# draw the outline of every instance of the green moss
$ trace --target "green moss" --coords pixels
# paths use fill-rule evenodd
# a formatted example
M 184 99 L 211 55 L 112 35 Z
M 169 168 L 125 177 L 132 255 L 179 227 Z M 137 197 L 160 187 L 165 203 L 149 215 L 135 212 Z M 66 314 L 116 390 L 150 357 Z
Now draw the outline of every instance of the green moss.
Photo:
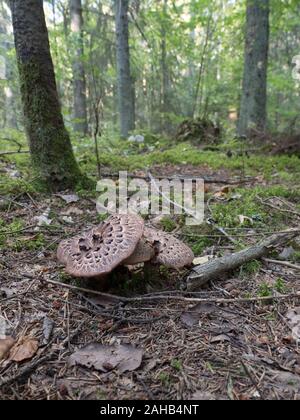
M 177 226 L 177 225 L 170 217 L 166 216 L 161 219 L 160 223 L 165 231 L 170 232 L 172 232 Z
M 256 260 L 254 260 L 242 265 L 240 269 L 240 275 L 245 276 L 253 275 L 259 272 L 260 269 L 262 265 L 260 261 Z
M 283 279 L 282 278 L 278 278 L 276 281 L 275 285 L 275 289 L 278 293 L 283 294 L 287 293 L 288 292 L 288 288 L 285 283 Z
M 293 263 L 300 263 L 300 251 L 295 251 L 297 252 L 294 252 L 291 258 L 291 259 Z
M 274 196 L 281 197 L 295 201 L 300 201 L 300 193 L 298 189 L 289 188 L 285 186 L 276 185 L 266 187 L 262 186 L 258 186 L 251 189 L 247 188 L 238 188 L 233 192 L 242 196 L 226 203 L 225 202 L 215 203 L 211 205 L 213 212 L 213 217 L 220 226 L 227 227 L 236 227 L 241 226 L 240 215 L 250 218 L 253 222 L 253 225 L 246 220 L 242 226 L 265 227 L 269 225 L 274 231 L 274 224 L 276 223 L 278 230 L 286 221 L 287 214 L 276 211 L 270 211 L 270 209 L 259 201 L 257 197 L 259 196 L 265 199 Z
M 10 242 L 11 237 L 12 238 L 17 238 L 20 233 L 20 232 L 24 227 L 25 226 L 23 221 L 19 219 L 14 219 L 11 223 L 7 225 L 3 219 L 0 219 L 0 249 L 3 248 L 5 249 L 9 247 L 14 245 L 14 241 Z
M 164 387 L 169 387 L 171 382 L 171 378 L 169 374 L 166 372 L 161 372 L 159 375 L 159 379 Z
M 193 252 L 197 256 L 201 255 L 205 249 L 209 247 L 212 243 L 212 242 L 210 239 L 206 238 L 200 239 L 195 237 L 194 241 L 196 242 L 192 243 L 193 242 L 191 238 L 189 239 L 189 243 L 191 244 Z
M 40 62 L 34 59 L 28 59 L 23 61 L 19 59 L 18 63 L 20 78 L 20 83 L 24 112 L 24 121 L 29 140 L 33 168 L 40 184 L 47 189 L 53 190 L 71 188 L 77 184 L 81 177 L 79 169 L 75 160 L 71 146 L 70 139 L 64 125 L 57 96 L 55 91 L 56 89 L 54 77 L 50 60 L 47 62 L 47 57 L 45 57 L 46 63 L 42 67 Z M 47 64 L 49 68 L 47 84 L 45 81 L 45 73 Z
M 16 252 L 20 252 L 24 250 L 31 251 L 36 251 L 41 250 L 46 244 L 44 236 L 42 233 L 36 235 L 33 239 L 23 238 L 17 238 L 11 246 L 10 248 Z
M 273 293 L 273 292 L 272 288 L 266 283 L 264 282 L 259 286 L 258 295 L 260 297 L 272 297 Z
M 177 359 L 172 359 L 171 363 L 171 367 L 178 371 L 181 371 L 182 369 L 182 364 L 181 360 Z

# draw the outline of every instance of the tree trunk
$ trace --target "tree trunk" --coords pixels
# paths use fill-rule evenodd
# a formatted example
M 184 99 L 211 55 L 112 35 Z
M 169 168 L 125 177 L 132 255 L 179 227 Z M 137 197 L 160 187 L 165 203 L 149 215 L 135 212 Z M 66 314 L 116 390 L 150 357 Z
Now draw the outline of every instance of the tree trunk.
M 238 125 L 238 133 L 240 136 L 247 135 L 252 128 L 259 131 L 264 131 L 266 126 L 267 81 L 268 52 L 269 46 L 269 0 L 247 0 L 246 36 L 243 86 Z
M 128 137 L 128 133 L 135 128 L 135 96 L 134 85 L 130 70 L 129 32 L 128 27 L 128 16 L 129 0 L 116 0 L 116 27 L 117 49 L 117 72 L 118 94 L 120 125 L 121 136 L 124 138 Z
M 167 59 L 167 46 L 166 42 L 167 38 L 167 33 L 166 26 L 167 16 L 168 0 L 163 0 L 163 18 L 161 28 L 161 70 L 162 74 L 161 95 L 161 119 L 162 117 L 161 126 L 161 130 L 169 131 L 169 126 L 167 114 L 171 112 L 170 105 L 171 107 L 170 94 L 170 77 Z
M 3 61 L 3 75 L 0 74 L 0 80 L 2 76 L 5 80 L 5 84 L 3 90 L 3 109 L 4 127 L 16 129 L 18 128 L 17 117 L 17 106 L 14 85 L 13 81 L 14 79 L 13 64 L 9 54 L 12 47 L 10 42 L 9 35 L 8 27 L 10 24 L 9 17 L 6 12 L 6 9 L 4 8 L 5 4 L 3 2 L 1 12 L 2 21 L 1 19 L 0 21 L 1 51 L 2 49 L 4 54 Z
M 11 6 L 15 44 L 17 56 L 22 100 L 24 111 L 24 122 L 29 144 L 33 166 L 36 171 L 40 181 L 49 188 L 53 190 L 71 188 L 77 183 L 80 176 L 80 172 L 74 157 L 69 136 L 65 128 L 58 97 L 54 71 L 50 50 L 49 41 L 42 0 L 11 0 Z
M 74 48 L 72 65 L 73 75 L 74 106 L 74 131 L 85 136 L 88 131 L 86 95 L 86 79 L 83 59 L 84 55 L 83 34 L 83 22 L 82 5 L 81 0 L 70 0 L 71 33 L 72 47 Z

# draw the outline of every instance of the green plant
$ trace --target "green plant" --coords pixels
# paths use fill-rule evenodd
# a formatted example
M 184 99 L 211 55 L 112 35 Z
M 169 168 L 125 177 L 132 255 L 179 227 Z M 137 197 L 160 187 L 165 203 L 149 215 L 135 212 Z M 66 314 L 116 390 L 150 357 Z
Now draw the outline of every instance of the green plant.
M 275 285 L 275 289 L 278 293 L 283 294 L 287 293 L 287 289 L 288 290 L 286 285 L 283 279 L 282 278 L 278 278 L 276 281 Z
M 176 227 L 177 226 L 176 224 L 170 217 L 166 216 L 162 218 L 160 222 L 164 230 L 168 232 L 172 232 Z
M 171 363 L 171 367 L 178 371 L 181 371 L 182 369 L 182 364 L 181 360 L 177 359 L 172 359 Z
M 273 293 L 272 289 L 267 283 L 263 282 L 259 287 L 258 292 L 258 296 L 261 297 L 272 297 Z

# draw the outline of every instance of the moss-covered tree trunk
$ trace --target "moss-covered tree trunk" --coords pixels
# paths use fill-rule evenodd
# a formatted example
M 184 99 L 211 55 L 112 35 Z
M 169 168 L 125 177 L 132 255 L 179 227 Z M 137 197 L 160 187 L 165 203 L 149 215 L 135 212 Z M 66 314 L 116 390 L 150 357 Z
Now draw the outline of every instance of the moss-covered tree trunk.
M 266 124 L 267 83 L 268 52 L 269 46 L 269 13 L 270 11 L 269 0 L 247 0 L 246 38 L 245 49 L 245 57 L 243 83 L 243 87 L 240 110 L 238 125 L 238 132 L 239 136 L 246 135 L 253 129 L 264 132 Z
M 86 135 L 88 132 L 87 113 L 86 92 L 86 80 L 84 64 L 84 53 L 83 30 L 83 25 L 82 0 L 69 0 L 71 23 L 71 35 L 72 46 L 74 50 L 72 63 L 73 75 L 74 106 L 74 130 L 81 135 Z
M 46 26 L 42 0 L 10 0 L 12 14 L 13 26 L 19 73 L 21 93 L 24 111 L 24 122 L 28 138 L 33 166 L 40 180 L 50 189 L 54 190 L 72 188 L 77 182 L 80 176 L 80 172 L 74 157 L 69 136 L 65 128 L 58 97 L 53 64 L 50 52 L 48 33 Z
M 117 52 L 117 76 L 119 108 L 121 137 L 126 138 L 129 132 L 135 129 L 135 93 L 133 79 L 131 75 L 130 62 L 129 37 L 128 18 L 129 0 L 116 0 L 116 30 Z

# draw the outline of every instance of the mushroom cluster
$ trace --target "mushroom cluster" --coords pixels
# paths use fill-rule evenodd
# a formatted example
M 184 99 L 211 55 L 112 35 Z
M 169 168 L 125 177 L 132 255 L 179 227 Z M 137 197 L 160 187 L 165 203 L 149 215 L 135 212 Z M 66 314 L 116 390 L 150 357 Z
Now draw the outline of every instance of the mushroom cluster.
M 189 247 L 173 236 L 167 233 L 145 226 L 144 221 L 139 215 L 131 214 L 121 215 L 117 214 L 111 216 L 105 221 L 99 225 L 87 231 L 72 238 L 62 241 L 59 245 L 57 253 L 58 260 L 66 266 L 66 272 L 75 277 L 91 278 L 95 277 L 99 278 L 108 274 L 115 268 L 120 265 L 133 265 L 150 261 L 151 263 L 163 265 L 170 268 L 179 269 L 192 264 L 194 257 L 193 253 Z

